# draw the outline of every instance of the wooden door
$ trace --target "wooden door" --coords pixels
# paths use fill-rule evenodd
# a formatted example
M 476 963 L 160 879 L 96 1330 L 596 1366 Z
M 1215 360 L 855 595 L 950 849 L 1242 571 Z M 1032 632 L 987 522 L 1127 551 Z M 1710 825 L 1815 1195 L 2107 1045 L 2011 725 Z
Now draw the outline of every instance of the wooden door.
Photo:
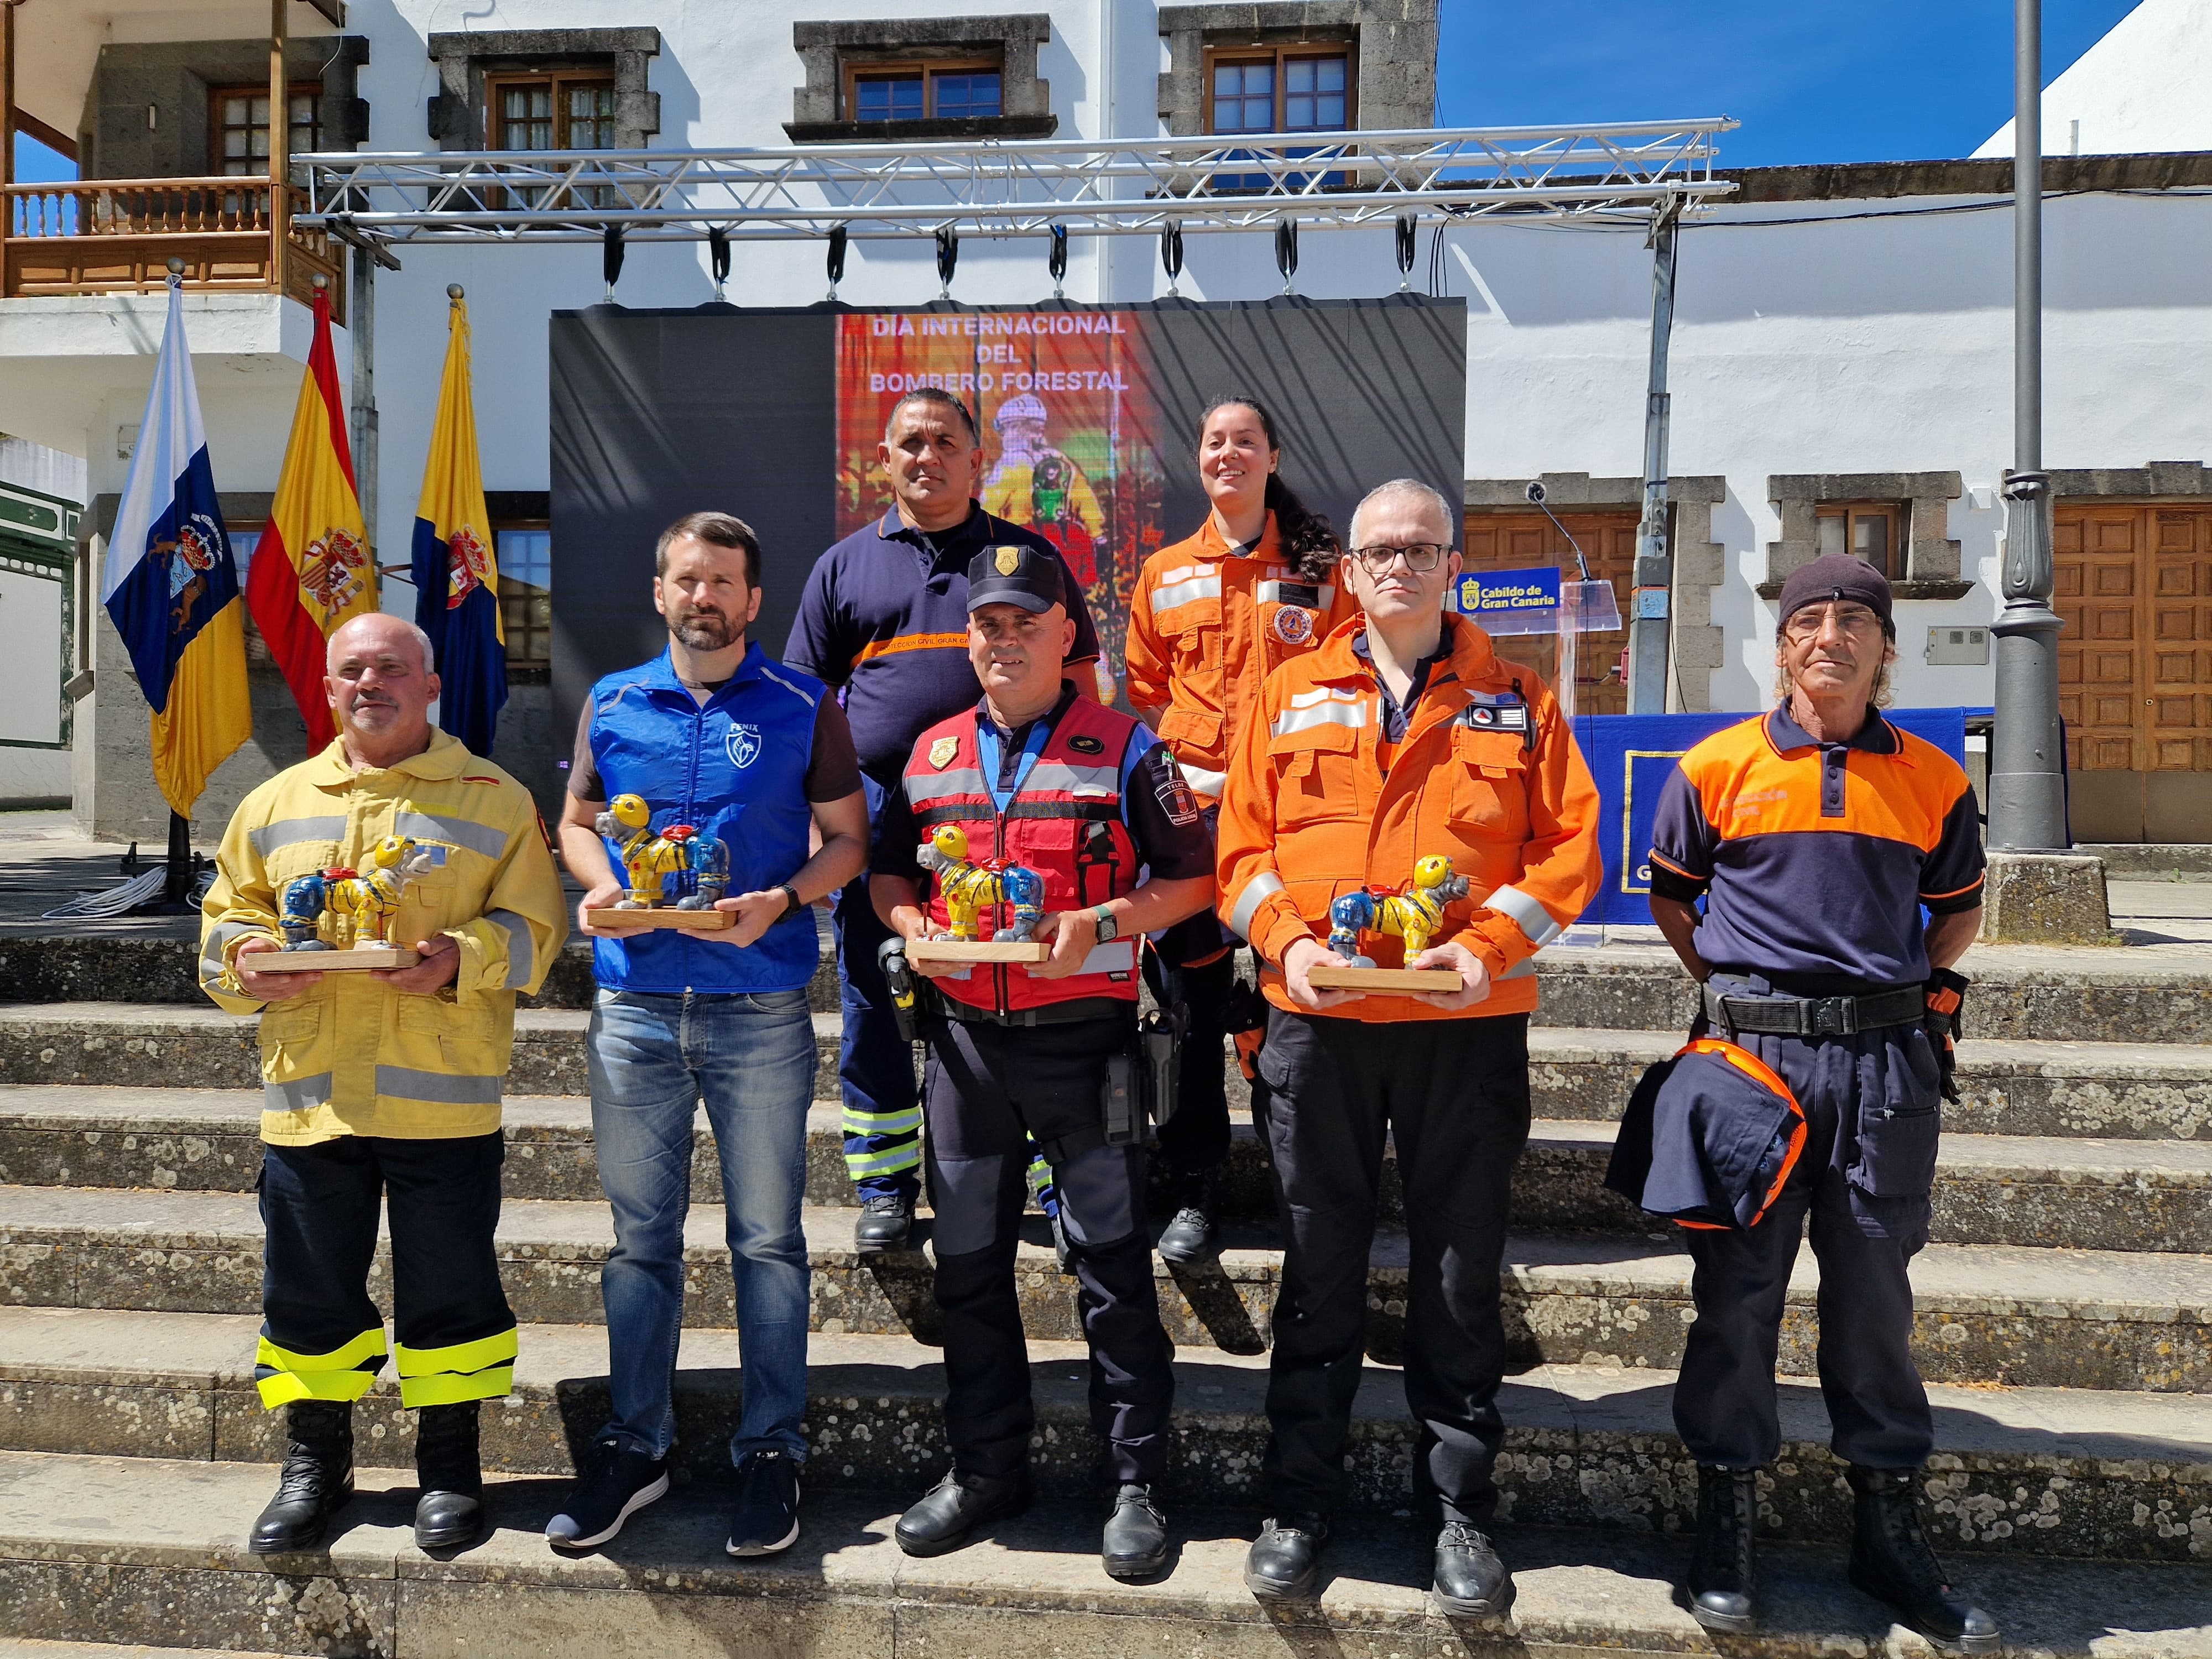
M 1566 580 L 1577 578 L 1574 550 L 1547 517 L 1537 512 L 1467 512 L 1464 520 L 1464 566 L 1469 572 L 1558 566 Z M 1639 514 L 1631 511 L 1563 513 L 1559 517 L 1583 551 L 1593 578 L 1610 580 L 1623 618 L 1628 615 Z M 1628 639 L 1626 630 L 1582 636 L 1578 647 L 1577 712 L 1582 714 L 1614 714 L 1626 712 L 1626 687 L 1622 657 Z M 1504 635 L 1496 641 L 1500 656 L 1534 669 L 1548 683 L 1555 683 L 1558 665 L 1554 635 Z
M 2054 513 L 2055 608 L 2065 625 L 2059 636 L 2060 707 L 2066 728 L 2069 768 L 2080 772 L 2212 771 L 2212 504 L 2130 506 L 2061 503 Z

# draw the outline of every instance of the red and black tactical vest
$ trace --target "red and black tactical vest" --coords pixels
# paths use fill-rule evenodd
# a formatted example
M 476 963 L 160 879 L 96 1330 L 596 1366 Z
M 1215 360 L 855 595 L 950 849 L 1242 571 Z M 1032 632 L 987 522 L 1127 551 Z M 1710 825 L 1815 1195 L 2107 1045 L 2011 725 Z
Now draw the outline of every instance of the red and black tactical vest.
M 902 783 L 921 837 L 944 823 L 959 823 L 967 832 L 971 861 L 984 866 L 1022 864 L 1043 878 L 1047 913 L 1085 908 L 1129 894 L 1137 885 L 1139 860 L 1122 817 L 1120 765 L 1137 722 L 1127 716 L 1079 696 L 1062 714 L 1018 792 L 1000 814 L 981 764 L 975 710 L 966 709 L 924 732 L 908 760 Z M 1135 939 L 1125 937 L 1093 948 L 1079 972 L 1061 980 L 1036 978 L 1018 963 L 974 969 L 965 977 L 940 976 L 933 981 L 940 993 L 962 1003 L 1000 1012 L 1082 999 L 1109 998 L 1134 1003 L 1139 994 Z M 979 917 L 979 937 L 988 939 L 1011 920 L 1006 906 L 986 906 Z M 949 927 L 949 912 L 940 892 L 931 891 L 927 913 L 933 927 Z

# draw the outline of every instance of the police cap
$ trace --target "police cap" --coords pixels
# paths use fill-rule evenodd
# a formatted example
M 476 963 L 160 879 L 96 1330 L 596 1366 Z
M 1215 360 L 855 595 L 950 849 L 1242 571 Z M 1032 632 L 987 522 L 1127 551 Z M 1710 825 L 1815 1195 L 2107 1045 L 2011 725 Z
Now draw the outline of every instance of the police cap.
M 1026 545 L 1009 544 L 984 547 L 969 564 L 968 609 L 971 613 L 990 604 L 1011 604 L 1033 613 L 1041 613 L 1065 602 L 1060 562 L 1054 555 Z

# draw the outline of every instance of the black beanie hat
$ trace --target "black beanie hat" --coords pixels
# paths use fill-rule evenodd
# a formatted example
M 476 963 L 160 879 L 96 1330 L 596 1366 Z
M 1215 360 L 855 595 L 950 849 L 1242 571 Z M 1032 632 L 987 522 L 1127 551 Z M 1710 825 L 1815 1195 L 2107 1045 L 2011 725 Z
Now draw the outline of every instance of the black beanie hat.
M 1891 588 L 1886 578 L 1866 561 L 1848 554 L 1834 554 L 1819 557 L 1792 573 L 1784 581 L 1780 598 L 1779 623 L 1784 624 L 1798 609 L 1835 600 L 1849 600 L 1863 604 L 1874 611 L 1886 626 L 1893 626 Z

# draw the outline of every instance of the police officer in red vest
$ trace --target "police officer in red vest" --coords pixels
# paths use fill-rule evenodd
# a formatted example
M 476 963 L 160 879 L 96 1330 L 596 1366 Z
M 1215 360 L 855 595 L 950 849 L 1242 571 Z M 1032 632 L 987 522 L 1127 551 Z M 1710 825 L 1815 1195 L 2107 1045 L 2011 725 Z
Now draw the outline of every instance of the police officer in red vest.
M 969 568 L 969 647 L 983 700 L 923 732 L 878 826 L 870 890 L 878 913 L 895 935 L 911 941 L 946 929 L 950 912 L 933 883 L 926 900 L 920 843 L 943 824 L 964 830 L 970 862 L 988 868 L 1021 865 L 1043 878 L 1043 964 L 984 964 L 933 976 L 918 1012 L 931 1054 L 922 1086 L 952 1471 L 896 1523 L 896 1540 L 909 1555 L 935 1556 L 962 1546 L 985 1523 L 1020 1513 L 1030 1501 L 1026 1450 L 1035 1419 L 1014 1270 L 1030 1134 L 1051 1164 L 1073 1250 L 1080 1315 L 1091 1353 L 1091 1408 L 1115 1498 L 1102 1546 L 1105 1571 L 1115 1577 L 1144 1577 L 1166 1565 L 1166 1525 L 1152 1492 L 1166 1455 L 1173 1350 L 1159 1321 L 1145 1216 L 1142 1131 L 1109 1108 L 1109 1089 L 1145 1062 L 1135 1055 L 1142 937 L 1200 911 L 1213 901 L 1213 851 L 1196 802 L 1170 753 L 1136 720 L 1080 697 L 1061 671 L 1074 639 L 1057 561 L 1024 545 L 984 548 Z M 984 908 L 984 938 L 1012 920 L 1005 905 Z

